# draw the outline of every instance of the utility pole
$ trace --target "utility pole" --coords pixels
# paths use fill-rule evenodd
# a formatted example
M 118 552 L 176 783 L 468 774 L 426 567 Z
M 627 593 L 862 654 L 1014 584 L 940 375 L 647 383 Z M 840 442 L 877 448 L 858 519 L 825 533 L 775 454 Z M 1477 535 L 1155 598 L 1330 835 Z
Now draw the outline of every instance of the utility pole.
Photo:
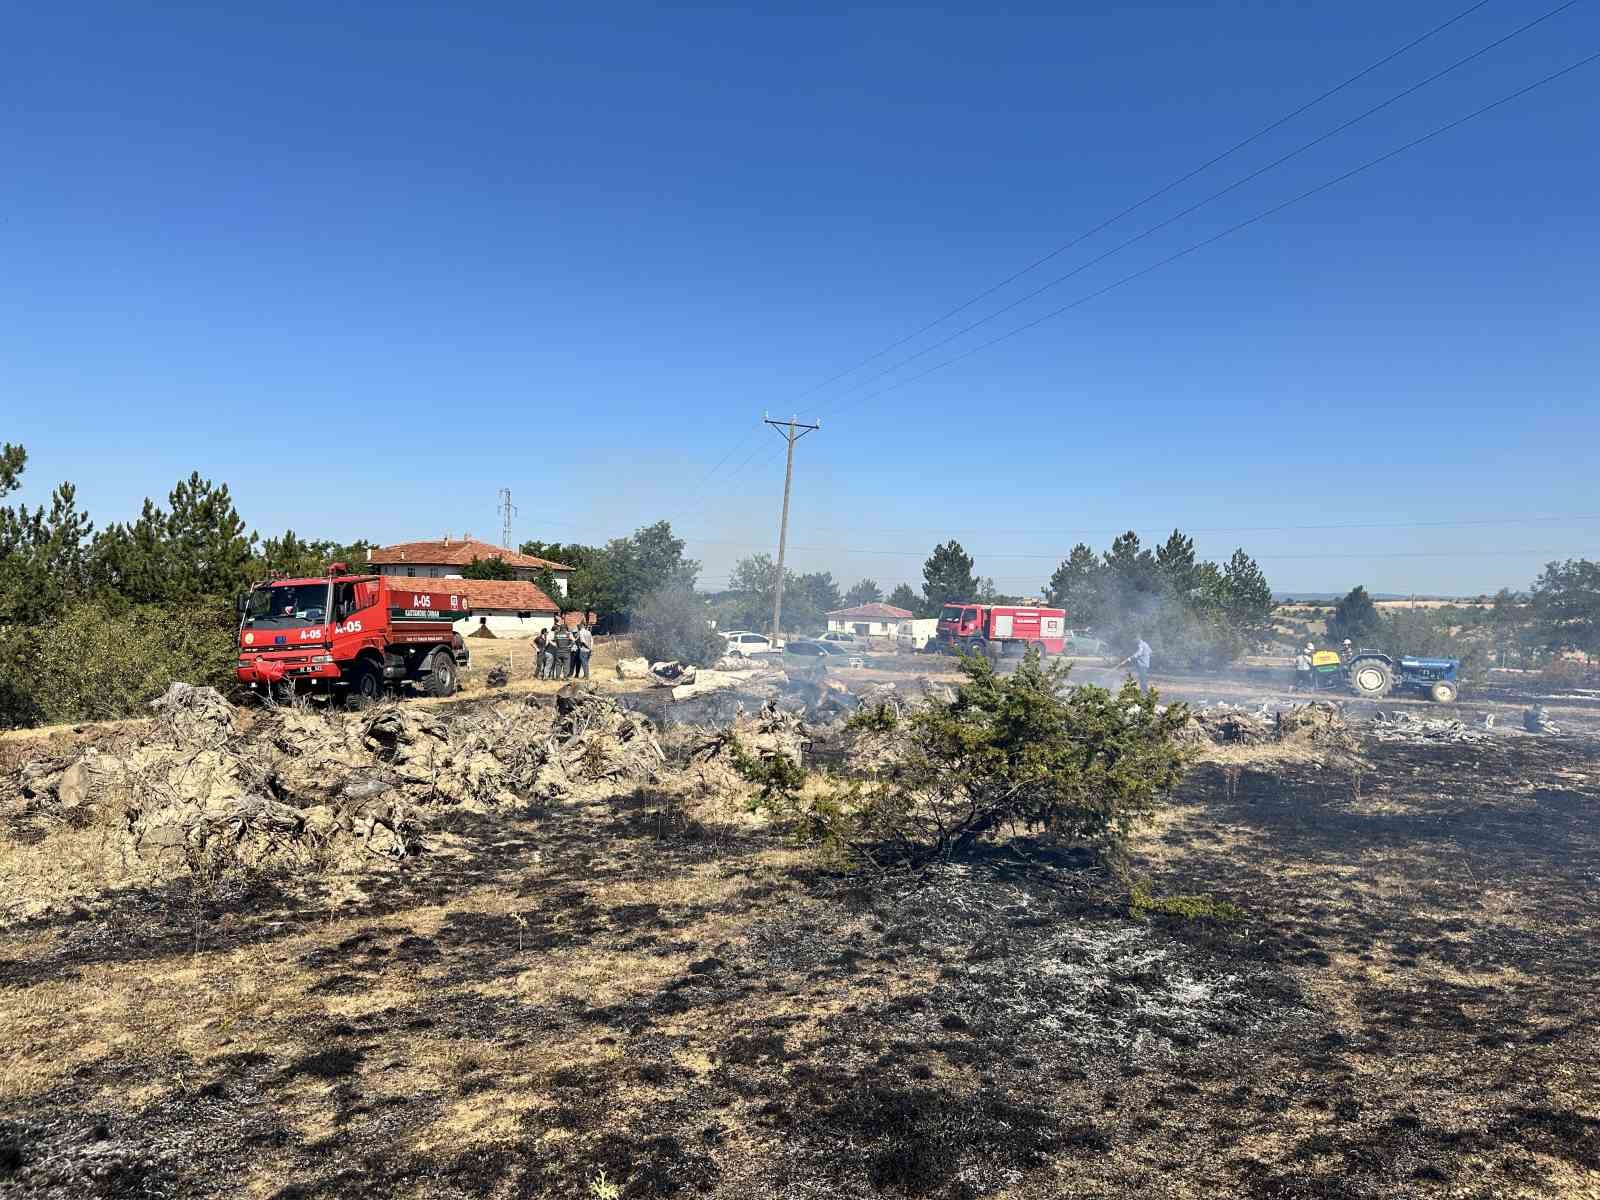
M 795 442 L 810 432 L 820 429 L 821 423 L 810 424 L 800 423 L 794 416 L 787 422 L 775 421 L 764 416 L 763 421 L 785 438 L 787 445 L 787 459 L 782 514 L 780 524 L 780 535 L 771 637 L 773 644 L 777 645 L 781 627 L 781 616 L 785 569 L 787 526 L 792 479 Z
M 509 551 L 512 547 L 511 543 L 512 535 L 512 520 L 517 511 L 512 502 L 512 494 L 510 488 L 500 488 L 498 510 L 502 516 L 502 546 Z

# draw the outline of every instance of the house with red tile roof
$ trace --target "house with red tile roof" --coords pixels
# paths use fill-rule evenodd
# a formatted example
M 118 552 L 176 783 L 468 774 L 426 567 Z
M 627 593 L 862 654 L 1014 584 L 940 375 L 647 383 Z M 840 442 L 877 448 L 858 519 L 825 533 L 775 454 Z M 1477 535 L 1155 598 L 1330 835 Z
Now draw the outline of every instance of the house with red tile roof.
M 901 622 L 911 620 L 914 616 L 913 612 L 885 603 L 876 602 L 826 613 L 829 632 L 848 632 L 860 637 L 876 637 L 893 638 L 898 637 Z
M 573 567 L 474 539 L 446 536 L 442 539 L 399 543 L 370 550 L 368 561 L 372 571 L 394 577 L 460 580 L 456 587 L 465 597 L 472 615 L 455 623 L 464 636 L 486 628 L 497 636 L 532 636 L 540 629 L 549 628 L 559 612 L 558 599 L 565 597 Z M 508 580 L 465 579 L 462 572 L 475 560 L 497 559 L 509 566 L 515 578 Z M 533 580 L 547 569 L 556 581 L 557 597 L 549 596 Z

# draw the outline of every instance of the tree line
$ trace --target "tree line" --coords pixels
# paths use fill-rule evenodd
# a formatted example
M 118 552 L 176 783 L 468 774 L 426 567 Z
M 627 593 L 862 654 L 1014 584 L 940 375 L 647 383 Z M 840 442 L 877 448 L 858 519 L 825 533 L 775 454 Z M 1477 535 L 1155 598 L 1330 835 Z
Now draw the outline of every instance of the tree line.
M 1506 588 L 1476 603 L 1380 608 L 1363 586 L 1355 586 L 1331 608 L 1325 621 L 1327 640 L 1336 645 L 1348 638 L 1355 649 L 1374 648 L 1397 654 L 1438 655 L 1461 658 L 1469 673 L 1480 674 L 1489 667 L 1541 669 L 1556 675 L 1582 672 L 1600 652 L 1600 563 L 1581 558 L 1549 563 L 1525 592 Z
M 1085 544 L 1076 545 L 1035 597 L 1007 594 L 997 588 L 992 577 L 978 576 L 972 555 L 955 539 L 935 546 L 923 565 L 921 591 L 901 582 L 886 596 L 875 579 L 863 579 L 842 592 L 830 572 L 786 573 L 784 583 L 784 623 L 787 630 L 803 631 L 824 625 L 827 612 L 881 600 L 921 617 L 935 617 L 949 603 L 1017 604 L 1039 601 L 1068 610 L 1068 623 L 1121 647 L 1143 635 L 1168 663 L 1224 663 L 1271 640 L 1273 595 L 1261 568 L 1241 549 L 1222 564 L 1199 560 L 1192 539 L 1176 531 L 1154 552 L 1142 547 L 1138 535 L 1128 531 L 1098 555 Z M 712 608 L 722 626 L 764 629 L 770 621 L 778 570 L 769 555 L 759 554 L 742 559 L 731 573 L 729 591 L 712 597 Z

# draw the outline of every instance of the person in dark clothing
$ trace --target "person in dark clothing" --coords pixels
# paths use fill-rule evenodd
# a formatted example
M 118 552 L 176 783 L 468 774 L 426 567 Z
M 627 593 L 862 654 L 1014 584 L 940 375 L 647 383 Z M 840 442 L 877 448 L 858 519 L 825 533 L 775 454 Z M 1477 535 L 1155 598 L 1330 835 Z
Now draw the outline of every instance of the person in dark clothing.
M 553 678 L 566 679 L 571 675 L 574 642 L 571 630 L 563 620 L 558 619 L 553 630 L 554 667 Z
M 533 642 L 536 658 L 536 677 L 541 680 L 548 678 L 552 661 L 550 645 L 550 636 L 548 631 L 541 629 L 535 637 Z

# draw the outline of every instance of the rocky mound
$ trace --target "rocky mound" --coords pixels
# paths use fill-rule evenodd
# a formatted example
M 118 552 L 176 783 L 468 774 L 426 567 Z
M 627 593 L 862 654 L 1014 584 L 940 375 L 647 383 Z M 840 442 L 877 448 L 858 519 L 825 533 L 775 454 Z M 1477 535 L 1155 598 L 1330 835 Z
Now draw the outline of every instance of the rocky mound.
M 628 780 L 652 780 L 666 759 L 649 722 L 601 694 L 574 686 L 559 694 L 556 709 L 510 700 L 455 708 L 447 718 L 418 705 L 384 705 L 355 714 L 286 706 L 246 717 L 214 690 L 179 683 L 154 702 L 155 731 L 32 761 L 0 780 L 0 812 L 16 842 L 27 845 L 35 875 L 16 870 L 0 889 L 0 918 L 41 915 L 50 838 L 59 839 L 84 874 L 114 886 L 153 882 L 197 867 L 328 868 L 390 864 L 427 850 L 426 829 L 447 811 L 487 814 L 535 798 L 554 799 Z

